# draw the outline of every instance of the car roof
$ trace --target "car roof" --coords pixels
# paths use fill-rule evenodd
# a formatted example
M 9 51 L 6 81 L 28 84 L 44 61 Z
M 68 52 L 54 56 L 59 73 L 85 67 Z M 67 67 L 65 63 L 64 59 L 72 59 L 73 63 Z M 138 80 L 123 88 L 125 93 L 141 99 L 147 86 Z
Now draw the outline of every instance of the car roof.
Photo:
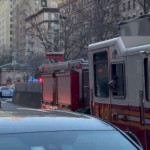
M 23 109 L 19 109 L 16 111 L 8 111 L 0 113 L 0 126 L 1 124 L 0 130 L 0 134 L 14 133 L 33 132 L 38 132 L 57 131 L 62 131 L 71 130 L 76 131 L 83 130 L 88 130 L 92 131 L 99 130 L 116 130 L 115 128 L 108 124 L 103 121 L 93 117 L 81 114 L 70 112 L 56 110 L 46 111 L 30 109 L 25 109 L 21 108 Z
M 6 86 L 0 86 L 0 90 L 2 88 L 9 88 Z

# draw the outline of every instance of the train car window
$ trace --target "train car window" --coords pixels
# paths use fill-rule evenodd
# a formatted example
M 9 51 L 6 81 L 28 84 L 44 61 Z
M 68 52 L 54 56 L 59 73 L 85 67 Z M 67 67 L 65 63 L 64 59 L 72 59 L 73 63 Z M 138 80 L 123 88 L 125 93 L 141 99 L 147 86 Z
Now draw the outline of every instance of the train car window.
M 125 96 L 125 77 L 124 64 L 122 63 L 118 63 L 116 64 L 112 64 L 111 68 L 112 70 L 112 78 L 113 80 L 115 77 L 116 82 L 116 91 L 112 93 L 114 98 L 121 98 L 119 97 L 124 98 Z
M 95 96 L 98 97 L 106 98 L 109 97 L 108 80 L 109 82 L 108 69 L 108 58 L 107 51 L 103 51 L 105 52 L 102 52 L 94 54 L 94 79 L 95 85 L 94 83 L 95 87 Z

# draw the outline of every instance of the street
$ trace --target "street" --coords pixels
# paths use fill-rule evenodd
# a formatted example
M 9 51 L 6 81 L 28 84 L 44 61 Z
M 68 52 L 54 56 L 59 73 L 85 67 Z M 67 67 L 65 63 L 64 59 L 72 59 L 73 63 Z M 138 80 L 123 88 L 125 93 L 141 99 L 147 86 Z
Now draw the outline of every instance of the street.
M 20 108 L 24 108 L 21 106 L 19 106 L 11 103 L 12 101 L 12 99 L 10 98 L 2 98 L 1 101 L 2 108 L 0 108 L 0 111 L 12 111 Z

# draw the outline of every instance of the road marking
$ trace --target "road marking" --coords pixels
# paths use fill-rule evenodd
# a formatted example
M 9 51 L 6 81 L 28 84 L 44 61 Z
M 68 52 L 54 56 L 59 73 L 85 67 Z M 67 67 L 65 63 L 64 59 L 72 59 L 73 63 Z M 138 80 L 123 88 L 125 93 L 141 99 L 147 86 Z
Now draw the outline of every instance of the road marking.
M 0 113 L 5 113 L 2 111 L 0 111 Z

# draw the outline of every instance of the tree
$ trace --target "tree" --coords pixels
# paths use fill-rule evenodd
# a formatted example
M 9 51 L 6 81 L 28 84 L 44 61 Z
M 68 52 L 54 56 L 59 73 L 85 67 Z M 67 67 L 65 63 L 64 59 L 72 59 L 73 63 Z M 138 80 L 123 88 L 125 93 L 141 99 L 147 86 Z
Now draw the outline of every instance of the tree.
M 86 58 L 87 54 L 88 45 L 92 43 L 97 41 L 101 41 L 111 37 L 112 36 L 113 37 L 117 35 L 117 26 L 119 15 L 119 10 L 120 0 L 112 0 L 108 2 L 100 0 L 95 0 L 91 2 L 91 6 L 85 8 L 84 6 L 79 4 L 79 1 L 75 0 L 77 1 L 72 1 L 68 4 L 72 3 L 73 7 L 71 8 L 74 8 L 71 13 L 66 14 L 64 17 L 64 13 L 60 12 L 59 22 L 60 28 L 56 28 L 52 27 L 50 23 L 48 22 L 40 24 L 40 17 L 28 17 L 26 20 L 29 27 L 26 32 L 29 36 L 31 39 L 35 39 L 42 45 L 40 46 L 44 48 L 45 52 L 62 51 L 64 51 L 64 60 L 76 59 L 81 58 Z M 106 8 L 109 6 L 109 9 Z M 32 11 L 32 7 L 30 10 Z M 28 40 L 31 41 L 33 40 Z
M 48 21 L 48 18 L 44 20 L 44 16 L 43 18 L 45 12 L 46 12 L 48 17 L 49 8 L 43 8 L 37 9 L 34 7 L 32 7 L 31 2 L 28 0 L 23 0 L 26 7 L 25 11 L 24 12 L 25 19 L 26 23 L 26 34 L 28 37 L 28 44 L 33 48 L 34 45 L 38 43 L 38 48 L 45 50 L 45 52 L 59 51 L 58 50 L 58 41 L 56 41 L 56 36 L 58 32 L 58 27 L 59 19 L 55 20 L 55 22 L 57 26 L 57 28 L 53 26 L 52 28 L 52 24 L 53 25 L 49 19 Z M 49 2 L 55 4 L 53 3 L 57 0 L 47 0 L 48 5 L 49 3 Z M 56 8 L 50 8 L 54 10 L 51 10 L 58 13 L 58 9 Z M 42 15 L 38 12 L 42 11 L 43 13 Z
M 120 8 L 121 1 L 119 0 L 104 1 L 102 0 L 94 0 L 94 6 L 91 10 L 93 15 L 92 16 L 90 21 L 91 29 L 91 33 L 93 38 L 97 41 L 101 41 L 114 37 L 116 37 L 118 32 L 117 29 L 117 25 L 119 21 L 120 17 L 119 6 Z
M 12 61 L 12 50 L 9 48 L 7 47 L 9 46 L 3 45 L 1 50 L 0 53 L 0 66 L 6 64 L 13 62 Z
M 148 14 L 150 10 L 150 0 L 135 0 L 141 7 L 144 13 L 144 14 Z
M 84 24 L 81 22 L 74 22 L 72 16 L 67 17 L 67 19 L 63 19 L 60 15 L 59 22 L 58 21 L 57 24 L 56 28 L 51 26 L 51 22 L 46 22 L 41 24 L 40 19 L 42 19 L 38 16 L 34 17 L 30 16 L 26 18 L 27 27 L 26 34 L 28 35 L 29 39 L 29 44 L 33 46 L 36 43 L 40 43 L 39 47 L 44 49 L 46 51 L 44 52 L 62 51 L 63 49 L 64 53 L 64 60 L 72 59 L 76 59 L 83 56 L 84 57 L 87 53 L 87 48 L 88 42 L 87 44 L 88 38 L 88 32 L 75 32 Z M 33 12 L 32 8 L 29 3 L 28 0 L 23 0 L 25 1 L 28 8 L 28 12 L 26 15 L 27 17 L 30 11 L 32 15 L 33 13 Z M 62 30 L 59 30 L 58 26 L 58 22 L 59 23 Z
M 31 73 L 28 75 L 34 77 L 36 73 L 37 68 L 42 64 L 48 64 L 48 61 L 44 55 L 38 55 L 34 57 L 29 63 L 29 72 Z
M 69 60 L 68 59 L 72 53 L 75 56 L 70 58 L 72 59 L 76 59 L 76 58 L 85 56 L 87 52 L 88 45 L 94 42 L 106 40 L 108 38 L 117 36 L 118 31 L 117 30 L 117 24 L 119 21 L 120 16 L 119 9 L 121 3 L 120 0 L 110 0 L 112 1 L 96 0 L 90 2 L 92 3 L 87 3 L 86 2 L 87 6 L 83 5 L 77 0 L 73 1 L 68 4 L 69 6 L 72 2 L 72 8 L 74 8 L 71 13 L 68 13 L 64 18 L 63 13 L 68 11 L 68 7 L 66 7 L 66 10 L 62 11 L 61 14 L 64 19 L 64 23 L 61 19 L 60 25 L 61 27 L 60 32 L 62 32 L 60 39 L 63 41 L 63 48 L 65 52 L 65 60 Z M 78 52 L 75 54 L 76 50 Z M 64 6 L 67 5 L 66 3 Z
M 29 29 L 28 27 L 27 33 L 29 37 L 32 37 L 32 39 L 37 39 L 41 44 L 41 48 L 42 46 L 45 50 L 45 52 L 62 51 L 63 49 L 64 53 L 64 60 L 72 59 L 76 59 L 80 55 L 84 56 L 85 55 L 83 52 L 84 49 L 87 49 L 88 33 L 89 32 L 77 32 L 77 28 L 78 29 L 84 24 L 80 22 L 73 22 L 72 17 L 67 17 L 67 19 L 63 19 L 60 15 L 60 17 L 59 23 L 61 28 L 59 31 L 58 25 L 55 30 L 55 28 L 50 25 L 52 24 L 48 22 L 43 24 L 39 24 L 39 22 L 38 18 L 26 19 L 27 20 L 30 27 Z M 70 56 L 73 52 L 74 56 L 70 58 Z
M 88 43 L 90 35 L 88 31 L 84 28 L 84 24 L 83 19 L 85 18 L 80 18 L 80 20 L 75 20 L 74 17 L 76 16 L 78 16 L 82 13 L 76 11 L 75 16 L 69 16 L 65 19 L 61 18 L 60 21 L 60 33 L 58 37 L 60 45 L 60 48 L 62 48 L 64 52 L 64 60 L 83 58 L 87 55 Z
M 30 20 L 26 19 L 27 23 L 28 21 L 29 28 L 27 28 L 26 33 L 28 36 L 29 40 L 29 44 L 33 46 L 35 43 L 39 43 L 38 49 L 39 48 L 45 50 L 45 52 L 48 52 L 59 51 L 58 46 L 58 41 L 56 41 L 56 36 L 57 38 L 58 31 L 51 30 L 50 27 L 50 23 L 48 22 L 41 24 L 39 24 L 39 22 L 38 18 L 31 18 Z

